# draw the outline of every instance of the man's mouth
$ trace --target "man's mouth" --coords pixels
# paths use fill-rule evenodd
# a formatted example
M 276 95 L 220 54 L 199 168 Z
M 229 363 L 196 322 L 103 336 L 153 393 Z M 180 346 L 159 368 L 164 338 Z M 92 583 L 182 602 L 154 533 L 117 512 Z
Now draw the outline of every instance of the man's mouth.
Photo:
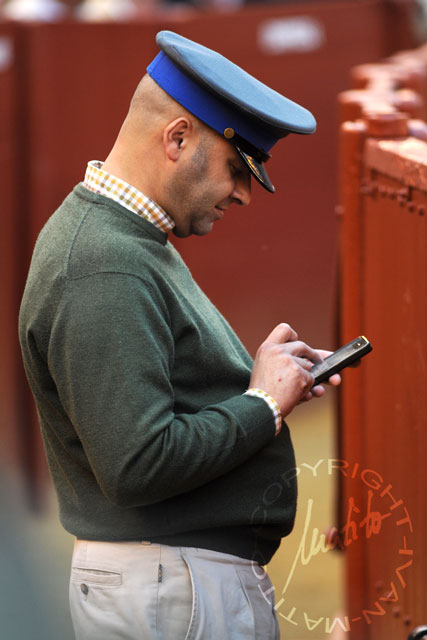
M 215 206 L 215 209 L 217 213 L 217 217 L 218 219 L 222 219 L 223 218 L 225 209 L 223 209 L 217 206 Z

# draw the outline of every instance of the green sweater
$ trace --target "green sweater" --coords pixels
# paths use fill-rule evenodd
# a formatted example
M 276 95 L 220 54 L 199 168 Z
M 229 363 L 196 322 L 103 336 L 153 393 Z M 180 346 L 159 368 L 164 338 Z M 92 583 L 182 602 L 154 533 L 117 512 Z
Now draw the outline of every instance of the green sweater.
M 248 386 L 252 361 L 236 335 L 198 286 L 164 232 L 113 201 L 78 185 L 46 224 L 37 241 L 21 306 L 19 331 L 25 367 L 36 403 L 49 466 L 58 497 L 61 521 L 66 530 L 82 539 L 118 541 L 149 540 L 175 545 L 203 547 L 267 562 L 292 528 L 296 509 L 296 481 L 289 479 L 296 464 L 287 425 L 276 438 L 272 412 L 262 399 L 242 395 Z

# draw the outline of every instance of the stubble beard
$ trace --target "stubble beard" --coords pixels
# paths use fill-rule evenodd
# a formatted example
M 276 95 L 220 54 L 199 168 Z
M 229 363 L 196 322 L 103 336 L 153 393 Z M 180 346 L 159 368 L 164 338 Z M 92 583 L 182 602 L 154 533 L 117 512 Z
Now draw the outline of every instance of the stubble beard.
M 198 146 L 187 164 L 177 170 L 173 178 L 167 186 L 168 200 L 173 203 L 171 211 L 177 211 L 175 217 L 171 214 L 177 223 L 173 230 L 174 234 L 178 237 L 186 237 L 190 235 L 204 235 L 211 230 L 212 224 L 206 219 L 208 214 L 203 212 L 209 203 L 209 188 L 210 184 L 208 178 L 210 162 L 209 155 L 209 139 L 206 135 L 202 135 Z

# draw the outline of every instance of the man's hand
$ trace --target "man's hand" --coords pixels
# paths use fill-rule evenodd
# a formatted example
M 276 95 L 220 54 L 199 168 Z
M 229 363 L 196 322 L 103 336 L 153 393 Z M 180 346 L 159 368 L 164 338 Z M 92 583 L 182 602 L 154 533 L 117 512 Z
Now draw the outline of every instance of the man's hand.
M 311 367 L 326 357 L 331 352 L 313 349 L 303 342 L 298 340 L 298 335 L 288 324 L 282 323 L 276 327 L 258 349 L 254 362 L 250 384 L 250 388 L 255 387 L 263 390 L 274 398 L 280 407 L 282 417 L 286 417 L 300 401 L 306 401 L 323 395 L 325 391 L 323 386 L 319 385 L 312 388 L 315 379 L 310 372 Z M 329 379 L 329 383 L 336 385 L 341 382 L 340 375 L 336 374 Z

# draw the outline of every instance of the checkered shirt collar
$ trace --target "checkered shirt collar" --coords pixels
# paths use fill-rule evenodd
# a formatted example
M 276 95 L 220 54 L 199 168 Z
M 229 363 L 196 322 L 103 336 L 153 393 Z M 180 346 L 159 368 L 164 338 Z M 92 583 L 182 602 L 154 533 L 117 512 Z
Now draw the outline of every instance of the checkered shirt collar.
M 102 169 L 102 162 L 98 161 L 91 161 L 88 163 L 83 185 L 93 192 L 108 197 L 131 211 L 146 219 L 162 231 L 167 233 L 176 225 L 171 218 L 162 208 L 140 191 L 129 184 Z

